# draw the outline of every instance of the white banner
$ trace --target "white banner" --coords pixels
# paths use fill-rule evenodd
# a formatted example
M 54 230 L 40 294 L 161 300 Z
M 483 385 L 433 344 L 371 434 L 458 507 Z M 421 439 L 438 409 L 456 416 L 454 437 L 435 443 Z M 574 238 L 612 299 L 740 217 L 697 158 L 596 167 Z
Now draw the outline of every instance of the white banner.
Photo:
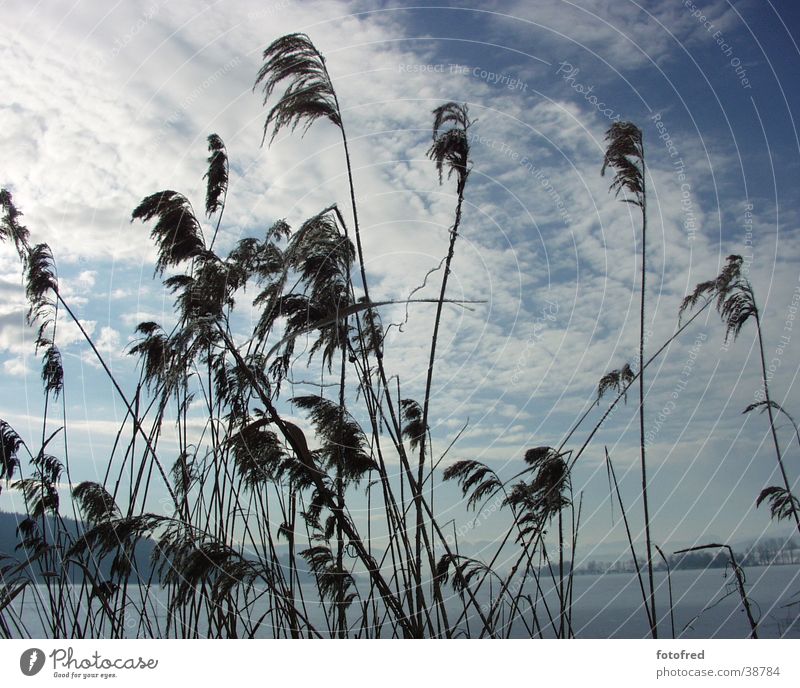
M 600 640 L 414 641 L 318 641 L 152 640 L 98 641 L 5 640 L 0 645 L 4 686 L 39 686 L 102 683 L 115 686 L 230 685 L 230 680 L 258 680 L 260 685 L 318 685 L 358 687 L 413 680 L 415 685 L 433 686 L 442 681 L 445 685 L 492 686 L 505 679 L 527 685 L 641 686 L 646 685 L 717 685 L 740 684 L 773 686 L 800 685 L 798 642 L 789 640 L 719 640 L 697 641 Z

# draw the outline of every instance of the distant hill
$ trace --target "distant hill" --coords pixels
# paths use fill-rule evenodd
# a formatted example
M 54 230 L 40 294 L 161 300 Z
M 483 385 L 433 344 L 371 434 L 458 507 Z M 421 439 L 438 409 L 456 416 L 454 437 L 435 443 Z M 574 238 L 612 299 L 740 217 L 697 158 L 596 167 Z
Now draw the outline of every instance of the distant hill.
M 0 512 L 0 555 L 8 556 L 22 563 L 25 558 L 25 551 L 17 548 L 21 541 L 17 532 L 18 525 L 26 516 L 18 513 Z M 157 575 L 153 572 L 152 556 L 157 544 L 152 538 L 142 538 L 137 544 L 135 554 L 135 569 L 143 580 L 157 580 Z M 297 559 L 299 570 L 298 574 L 302 582 L 312 583 L 314 579 L 301 558 L 298 553 Z M 289 573 L 289 559 L 288 548 L 281 543 L 277 548 L 278 557 L 285 572 Z M 62 518 L 67 530 L 75 539 L 81 530 L 81 525 L 73 519 Z M 113 555 L 104 559 L 101 563 L 100 569 L 105 579 L 110 578 L 110 571 Z M 82 574 L 78 567 L 74 566 L 70 568 L 70 575 L 76 582 L 81 580 Z M 42 579 L 40 567 L 33 566 L 30 573 L 38 580 Z M 52 530 L 52 517 L 48 517 L 47 522 Z M 133 583 L 139 578 L 135 574 L 130 578 Z M 0 569 L 10 562 L 2 561 L 0 565 Z M 298 552 L 304 549 L 304 545 L 298 545 Z M 0 584 L 3 578 L 0 574 Z
M 0 512 L 0 554 L 13 559 L 21 563 L 25 560 L 25 551 L 20 546 L 20 538 L 17 531 L 19 523 L 26 518 L 24 514 Z M 156 546 L 154 541 L 144 537 L 136 546 L 134 568 L 144 577 L 149 576 L 152 571 L 151 556 Z M 75 539 L 81 531 L 81 525 L 72 518 L 62 518 L 68 533 Z M 101 562 L 100 569 L 106 580 L 110 575 L 111 557 L 107 557 Z M 83 575 L 78 567 L 74 566 L 70 568 L 70 575 L 73 580 L 80 581 Z M 35 579 L 42 579 L 40 566 L 32 565 L 29 572 Z M 46 522 L 49 533 L 53 531 L 53 517 L 47 517 Z M 8 560 L 0 563 L 0 569 L 8 564 Z M 134 573 L 132 581 L 138 580 Z

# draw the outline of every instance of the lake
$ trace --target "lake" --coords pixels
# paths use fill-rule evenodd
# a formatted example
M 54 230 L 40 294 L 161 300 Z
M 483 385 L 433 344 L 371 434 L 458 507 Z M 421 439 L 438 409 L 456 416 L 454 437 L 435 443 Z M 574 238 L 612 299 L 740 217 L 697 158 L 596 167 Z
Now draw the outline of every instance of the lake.
M 724 569 L 676 570 L 672 575 L 674 605 L 673 610 L 676 637 L 691 639 L 720 638 L 745 638 L 749 636 L 750 629 L 737 592 L 733 575 Z M 577 638 L 644 638 L 650 635 L 643 608 L 637 575 L 630 573 L 574 576 L 572 624 Z M 747 590 L 755 618 L 759 621 L 758 631 L 761 638 L 800 638 L 800 603 L 787 608 L 788 603 L 800 600 L 800 566 L 772 566 L 768 567 L 749 567 L 745 570 Z M 656 573 L 660 637 L 671 637 L 666 574 Z M 30 597 L 25 602 L 25 621 L 33 637 L 43 637 L 43 628 Z M 558 609 L 551 582 L 544 593 L 552 609 Z M 512 637 L 528 636 L 521 623 L 514 626 Z M 544 618 L 544 612 L 540 609 L 540 618 Z M 306 601 L 314 599 L 312 593 Z
M 749 636 L 750 627 L 741 603 L 732 572 L 724 569 L 676 570 L 671 575 L 674 601 L 673 610 L 676 637 L 700 639 L 711 638 L 745 638 Z M 589 638 L 642 638 L 650 635 L 642 607 L 641 593 L 635 573 L 575 576 L 573 623 L 576 637 Z M 754 617 L 759 620 L 758 635 L 765 638 L 800 637 L 800 604 L 787 608 L 782 606 L 792 601 L 800 601 L 800 568 L 796 566 L 769 566 L 745 568 L 747 594 L 750 599 Z M 660 633 L 664 637 L 671 637 L 668 609 L 668 589 L 665 573 L 656 573 L 657 595 Z

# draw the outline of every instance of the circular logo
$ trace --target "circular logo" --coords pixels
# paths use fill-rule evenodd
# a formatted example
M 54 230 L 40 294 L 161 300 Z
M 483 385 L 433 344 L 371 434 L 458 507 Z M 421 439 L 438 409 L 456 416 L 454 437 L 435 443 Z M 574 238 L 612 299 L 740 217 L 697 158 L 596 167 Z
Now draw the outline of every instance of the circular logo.
M 34 676 L 43 668 L 45 661 L 45 654 L 41 649 L 35 648 L 31 648 L 24 651 L 20 658 L 20 668 L 23 674 L 27 676 Z

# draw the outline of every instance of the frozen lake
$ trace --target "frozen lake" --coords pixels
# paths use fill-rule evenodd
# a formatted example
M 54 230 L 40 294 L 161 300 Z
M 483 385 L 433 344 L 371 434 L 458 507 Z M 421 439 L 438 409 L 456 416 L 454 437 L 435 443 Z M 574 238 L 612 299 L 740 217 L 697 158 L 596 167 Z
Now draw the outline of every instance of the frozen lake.
M 674 604 L 673 611 L 676 637 L 697 639 L 714 638 L 747 638 L 750 631 L 731 572 L 722 569 L 674 571 L 672 575 Z M 650 635 L 643 608 L 637 575 L 628 573 L 574 576 L 572 626 L 577 638 L 644 638 Z M 800 603 L 786 608 L 787 603 L 800 601 L 800 566 L 773 566 L 769 567 L 749 567 L 745 569 L 747 589 L 755 617 L 759 622 L 758 632 L 761 638 L 800 638 Z M 668 607 L 668 593 L 665 573 L 656 573 L 660 637 L 668 638 L 672 635 Z M 29 597 L 26 602 L 25 621 L 32 635 L 40 638 L 44 633 L 32 601 Z M 321 631 L 324 626 L 320 619 L 314 619 L 313 595 L 306 595 L 311 620 Z M 528 636 L 522 624 L 515 624 L 512 637 Z M 545 592 L 552 611 L 558 608 L 554 593 Z M 540 604 L 538 612 L 541 623 L 545 623 L 546 615 Z M 544 637 L 553 637 L 553 629 L 547 628 Z M 264 636 L 271 636 L 268 628 L 264 627 Z M 159 595 L 157 586 L 149 593 Z M 131 592 L 134 598 L 140 597 L 136 592 Z M 476 627 L 473 618 L 472 631 Z

